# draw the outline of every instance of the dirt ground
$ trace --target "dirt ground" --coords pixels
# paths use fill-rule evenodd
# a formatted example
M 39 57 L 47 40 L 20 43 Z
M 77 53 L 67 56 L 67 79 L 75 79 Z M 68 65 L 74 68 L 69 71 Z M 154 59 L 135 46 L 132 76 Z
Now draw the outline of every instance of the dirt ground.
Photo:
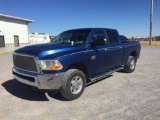
M 116 72 L 111 76 L 107 78 L 86 87 L 85 91 L 81 97 L 77 99 L 72 101 L 68 101 L 59 94 L 52 95 L 47 93 L 41 93 L 30 89 L 21 83 L 13 79 L 11 72 L 13 64 L 12 61 L 12 53 L 2 54 L 0 56 L 0 119 L 3 120 L 67 120 L 160 120 L 160 48 L 158 47 L 142 46 L 141 54 L 139 59 L 137 63 L 136 70 L 130 74 L 122 72 Z

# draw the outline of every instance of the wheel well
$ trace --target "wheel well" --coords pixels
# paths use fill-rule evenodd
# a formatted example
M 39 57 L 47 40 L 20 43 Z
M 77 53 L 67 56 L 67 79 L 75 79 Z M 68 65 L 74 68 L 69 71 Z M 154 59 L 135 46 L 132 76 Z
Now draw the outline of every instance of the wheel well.
M 86 66 L 82 63 L 75 63 L 71 65 L 67 68 L 67 70 L 70 69 L 74 69 L 72 68 L 80 70 L 85 74 L 86 78 L 86 82 L 88 82 L 88 77 L 89 79 L 88 75 L 88 71 Z
M 137 58 L 137 53 L 138 52 L 135 51 L 131 52 L 130 56 L 132 56 L 136 58 Z

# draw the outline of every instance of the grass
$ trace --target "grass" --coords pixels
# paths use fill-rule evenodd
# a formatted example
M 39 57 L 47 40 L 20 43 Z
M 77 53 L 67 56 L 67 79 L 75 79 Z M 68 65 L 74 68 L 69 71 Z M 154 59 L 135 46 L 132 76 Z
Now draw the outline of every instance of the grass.
M 151 47 L 152 46 L 160 46 L 160 41 L 152 41 Z M 141 41 L 141 43 L 140 41 L 141 45 L 150 46 L 149 43 L 149 41 Z

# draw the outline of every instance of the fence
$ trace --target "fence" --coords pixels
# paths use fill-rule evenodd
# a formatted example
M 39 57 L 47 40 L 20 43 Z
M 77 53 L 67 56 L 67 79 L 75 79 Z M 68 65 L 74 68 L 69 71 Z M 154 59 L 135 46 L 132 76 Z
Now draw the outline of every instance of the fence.
M 143 42 L 148 41 L 151 39 L 149 38 L 128 38 L 129 41 L 145 41 Z M 152 41 L 160 41 L 160 39 L 152 38 Z

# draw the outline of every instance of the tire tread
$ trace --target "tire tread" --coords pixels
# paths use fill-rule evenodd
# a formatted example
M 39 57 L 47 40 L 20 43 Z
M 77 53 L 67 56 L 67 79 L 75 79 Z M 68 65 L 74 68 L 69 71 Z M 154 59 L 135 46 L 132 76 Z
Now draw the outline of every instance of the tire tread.
M 76 73 L 80 73 L 84 76 L 85 76 L 82 71 L 81 71 L 77 69 L 70 69 L 68 70 L 67 70 L 64 76 L 63 83 L 62 81 L 60 92 L 62 96 L 70 100 L 77 99 L 75 97 L 71 98 L 72 97 L 68 94 L 67 89 L 68 91 L 67 86 L 68 79 L 72 74 Z M 84 84 L 85 84 L 85 83 L 84 82 Z

